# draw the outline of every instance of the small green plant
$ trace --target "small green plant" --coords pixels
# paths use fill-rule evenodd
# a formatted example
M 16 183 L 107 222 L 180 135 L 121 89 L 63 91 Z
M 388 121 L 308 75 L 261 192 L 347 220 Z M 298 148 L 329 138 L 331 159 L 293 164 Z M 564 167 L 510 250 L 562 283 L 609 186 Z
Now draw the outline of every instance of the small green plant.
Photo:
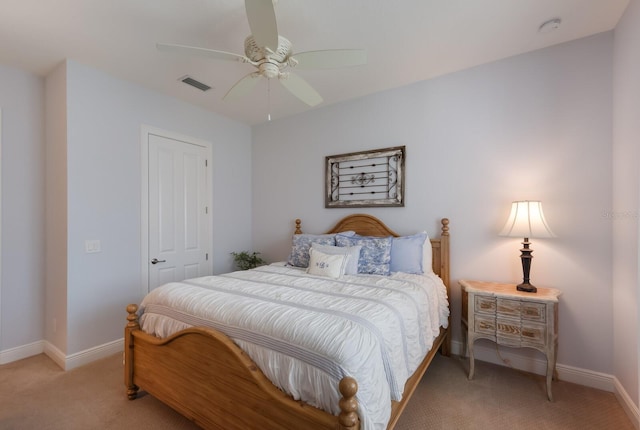
M 246 270 L 251 269 L 267 263 L 259 256 L 260 252 L 251 252 L 243 251 L 241 252 L 232 252 L 234 262 L 238 269 L 242 270 Z

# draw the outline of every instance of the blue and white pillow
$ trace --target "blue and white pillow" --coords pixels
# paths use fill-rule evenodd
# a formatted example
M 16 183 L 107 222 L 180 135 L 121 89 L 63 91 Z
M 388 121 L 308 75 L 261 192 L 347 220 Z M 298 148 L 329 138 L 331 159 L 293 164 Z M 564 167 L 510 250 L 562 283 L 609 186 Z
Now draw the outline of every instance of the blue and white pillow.
M 323 276 L 334 278 L 340 278 L 345 272 L 346 267 L 351 256 L 347 254 L 326 254 L 313 247 L 310 250 L 310 258 L 309 265 L 306 272 L 312 275 Z
M 335 238 L 336 234 L 321 234 L 317 235 L 311 234 L 298 234 L 293 235 L 292 244 L 292 249 L 288 259 L 287 263 L 292 266 L 306 268 L 309 264 L 309 251 L 312 243 L 318 243 L 318 244 L 334 246 L 335 244 Z M 347 236 L 356 234 L 353 231 L 339 233 Z
M 401 272 L 413 274 L 423 274 L 425 271 L 425 250 L 428 237 L 426 231 L 409 236 L 396 237 L 392 238 L 390 272 Z M 426 270 L 427 274 L 431 269 L 431 255 L 429 252 L 429 262 Z M 431 245 L 429 240 L 429 251 Z
M 355 235 L 353 236 L 347 236 L 340 234 L 336 234 L 336 245 L 344 247 L 361 246 L 360 258 L 358 264 L 358 273 L 384 275 L 389 275 L 390 271 L 391 250 L 392 236 L 386 237 L 368 237 Z
M 326 254 L 333 255 L 349 255 L 345 272 L 346 275 L 354 275 L 358 273 L 358 264 L 362 247 L 360 245 L 356 246 L 348 246 L 344 247 L 324 245 L 316 243 L 311 243 L 311 250 L 318 250 Z

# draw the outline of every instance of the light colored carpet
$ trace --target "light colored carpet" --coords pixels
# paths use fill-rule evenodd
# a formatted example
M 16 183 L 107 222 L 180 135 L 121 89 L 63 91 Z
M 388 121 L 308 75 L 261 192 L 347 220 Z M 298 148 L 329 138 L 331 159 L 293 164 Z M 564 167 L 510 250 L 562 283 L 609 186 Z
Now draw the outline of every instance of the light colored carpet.
M 561 381 L 553 383 L 555 402 L 546 401 L 543 377 L 477 361 L 474 380 L 468 381 L 466 377 L 467 361 L 456 357 L 448 358 L 437 355 L 396 427 L 396 430 L 456 429 L 491 430 L 543 429 L 558 430 L 636 430 L 613 394 Z M 5 430 L 85 430 L 94 429 L 117 430 L 129 428 L 139 430 L 192 430 L 198 427 L 149 395 L 142 394 L 136 401 L 126 399 L 121 355 L 118 354 L 68 372 L 63 371 L 43 354 L 0 367 L 0 429 Z

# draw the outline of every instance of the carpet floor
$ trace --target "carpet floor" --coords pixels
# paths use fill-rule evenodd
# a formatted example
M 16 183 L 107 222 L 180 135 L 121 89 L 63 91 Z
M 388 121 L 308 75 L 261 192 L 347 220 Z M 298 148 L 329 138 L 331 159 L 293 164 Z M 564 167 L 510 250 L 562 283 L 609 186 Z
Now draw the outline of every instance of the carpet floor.
M 613 393 L 598 390 L 562 381 L 553 381 L 554 402 L 546 401 L 544 378 L 505 367 L 477 361 L 474 380 L 470 381 L 466 378 L 467 361 L 457 357 L 448 358 L 437 355 L 420 384 L 395 429 L 404 430 L 444 429 L 451 430 L 515 430 L 519 429 L 580 430 L 636 430 Z M 192 430 L 198 427 L 151 396 L 143 393 L 134 401 L 129 401 L 125 394 L 122 360 L 120 353 L 65 373 L 44 354 L 0 366 L 0 430 L 87 430 L 91 429 L 108 430 L 132 429 L 141 430 Z

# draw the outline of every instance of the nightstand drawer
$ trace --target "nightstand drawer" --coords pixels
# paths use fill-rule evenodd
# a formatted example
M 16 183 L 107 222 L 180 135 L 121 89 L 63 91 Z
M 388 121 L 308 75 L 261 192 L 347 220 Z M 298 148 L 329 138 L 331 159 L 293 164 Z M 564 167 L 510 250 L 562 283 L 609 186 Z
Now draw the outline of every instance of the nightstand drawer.
M 520 347 L 521 339 L 521 333 L 520 320 L 507 319 L 503 318 L 498 318 L 496 324 L 496 334 L 499 344 L 503 345 Z
M 496 310 L 496 302 L 495 298 L 491 297 L 481 296 L 475 295 L 475 312 L 479 312 L 495 314 Z
M 521 307 L 521 311 L 522 319 L 525 320 L 544 322 L 546 321 L 546 306 L 544 303 L 532 302 L 522 302 Z
M 519 319 L 521 315 L 521 301 L 508 299 L 498 298 L 496 301 L 497 308 L 497 312 L 498 316 L 510 316 Z
M 546 317 L 545 313 L 546 307 L 545 303 L 523 301 L 517 300 L 498 298 L 496 301 L 496 311 L 498 316 L 510 317 L 539 322 L 545 322 Z
M 480 333 L 492 335 L 496 335 L 496 322 L 495 318 L 485 316 L 476 314 L 474 317 L 474 330 L 476 333 Z
M 496 334 L 497 342 L 502 345 L 520 347 L 518 346 L 544 347 L 546 339 L 546 325 L 523 321 L 516 320 L 505 318 L 498 318 L 496 322 Z
M 547 326 L 544 324 L 539 324 L 523 321 L 521 331 L 522 346 L 541 347 L 545 346 L 546 340 L 546 334 Z

